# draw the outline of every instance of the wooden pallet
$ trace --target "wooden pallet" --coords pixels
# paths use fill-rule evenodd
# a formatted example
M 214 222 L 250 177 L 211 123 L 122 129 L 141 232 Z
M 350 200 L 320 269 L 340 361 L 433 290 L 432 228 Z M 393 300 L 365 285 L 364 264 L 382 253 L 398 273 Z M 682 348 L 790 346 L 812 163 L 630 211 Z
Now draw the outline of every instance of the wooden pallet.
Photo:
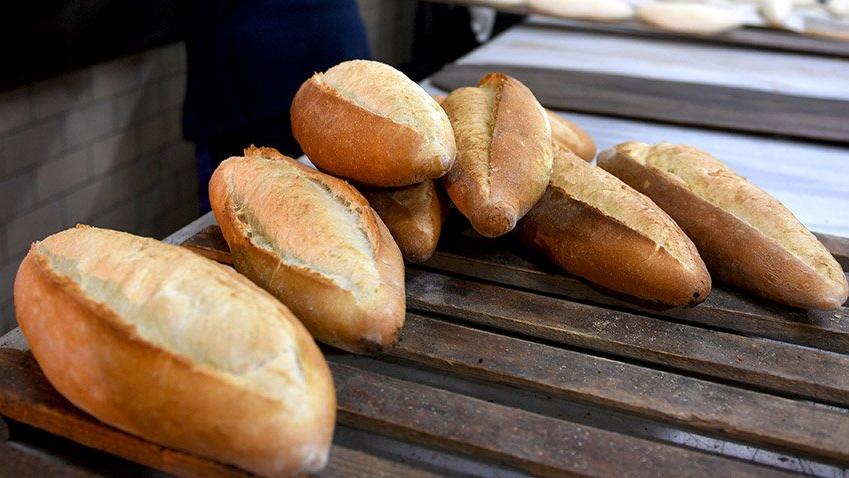
M 718 287 L 704 304 L 690 309 L 656 309 L 604 291 L 552 269 L 507 239 L 485 241 L 461 231 L 447 232 L 436 254 L 426 265 L 407 265 L 408 318 L 397 345 L 376 357 L 362 358 L 332 349 L 324 349 L 336 382 L 340 425 L 446 453 L 465 456 L 509 470 L 544 475 L 721 476 L 780 476 L 787 471 L 582 423 L 523 407 L 523 396 L 530 394 L 550 400 L 578 403 L 788 455 L 810 459 L 840 471 L 849 460 L 849 309 L 808 314 Z M 174 450 L 170 450 L 112 429 L 73 407 L 49 386 L 30 353 L 0 348 L 0 415 L 176 475 L 241 476 L 240 470 Z M 325 476 L 414 476 L 457 471 L 451 467 L 426 469 L 397 457 L 376 455 L 349 444 L 335 444 Z M 212 225 L 186 239 L 182 245 L 215 260 L 229 264 L 229 253 L 217 227 Z M 506 389 L 508 397 L 496 404 L 444 384 L 443 379 Z M 845 265 L 848 240 L 831 236 L 824 241 Z M 397 368 L 423 370 L 429 376 L 391 372 Z
M 542 105 L 555 110 L 595 114 L 738 132 L 780 136 L 849 145 L 849 101 L 798 96 L 733 87 L 635 77 L 604 73 L 495 64 L 476 64 L 455 63 L 447 65 L 430 78 L 434 85 L 447 91 L 475 84 L 487 73 L 497 71 L 513 76 L 530 88 Z

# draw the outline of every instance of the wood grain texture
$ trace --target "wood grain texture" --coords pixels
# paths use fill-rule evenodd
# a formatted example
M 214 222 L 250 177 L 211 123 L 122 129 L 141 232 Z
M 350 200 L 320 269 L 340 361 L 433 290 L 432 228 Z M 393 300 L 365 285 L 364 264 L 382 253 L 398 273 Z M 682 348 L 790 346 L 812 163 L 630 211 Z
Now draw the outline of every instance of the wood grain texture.
M 703 431 L 752 442 L 830 458 L 844 463 L 849 462 L 849 452 L 844 445 L 849 442 L 849 416 L 811 403 L 787 399 L 567 350 L 500 335 L 409 313 L 398 345 L 384 352 L 385 356 L 436 368 L 446 372 L 514 386 L 568 399 L 574 399 L 639 414 Z
M 439 250 L 423 267 L 499 283 L 513 287 L 519 287 L 574 300 L 619 308 L 655 316 L 660 316 L 711 327 L 849 354 L 849 311 L 845 307 L 831 311 L 805 311 L 784 306 L 720 284 L 715 284 L 710 296 L 698 307 L 662 309 L 652 305 L 636 303 L 632 298 L 616 295 L 557 269 L 535 254 L 523 252 L 522 247 L 510 241 L 481 241 L 463 234 L 445 234 Z
M 330 363 L 336 381 L 340 422 L 349 426 L 363 428 L 407 440 L 486 458 L 536 474 L 548 476 L 760 476 L 778 476 L 784 473 L 667 445 L 583 426 L 422 385 L 391 378 L 338 363 Z
M 121 457 L 177 476 L 232 477 L 253 476 L 234 467 L 183 452 L 167 448 L 120 431 L 102 423 L 78 409 L 56 392 L 41 371 L 31 353 L 0 347 L 0 414 L 9 418 L 66 438 L 86 446 L 113 454 Z M 429 473 L 365 453 L 334 445 L 331 449 L 329 464 L 318 476 L 335 477 L 361 477 L 374 476 L 427 477 Z
M 9 477 L 24 478 L 44 478 L 48 477 L 77 478 L 84 478 L 98 476 L 72 466 L 48 459 L 38 455 L 14 447 L 5 443 L 0 443 L 0 475 Z
M 791 137 L 844 144 L 849 143 L 849 101 L 794 96 L 732 87 L 633 77 L 573 70 L 563 70 L 488 64 L 448 64 L 430 79 L 436 86 L 448 90 L 475 84 L 479 78 L 491 71 L 499 71 L 516 78 L 529 87 L 543 106 L 553 109 L 592 113 L 694 126 Z
M 408 308 L 459 318 L 484 325 L 561 343 L 773 390 L 781 393 L 845 405 L 849 404 L 849 356 L 765 340 L 694 327 L 619 311 L 451 277 L 413 269 L 407 269 L 407 294 Z

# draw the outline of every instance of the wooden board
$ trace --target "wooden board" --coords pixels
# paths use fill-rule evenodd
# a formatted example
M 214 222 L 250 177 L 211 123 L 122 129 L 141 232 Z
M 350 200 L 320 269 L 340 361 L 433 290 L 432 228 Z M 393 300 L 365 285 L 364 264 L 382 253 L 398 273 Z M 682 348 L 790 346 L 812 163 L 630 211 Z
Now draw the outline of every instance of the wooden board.
M 849 144 L 849 101 L 796 96 L 722 86 L 643 78 L 579 71 L 485 64 L 449 64 L 431 78 L 433 84 L 449 91 L 462 86 L 475 85 L 480 78 L 491 71 L 499 71 L 515 77 L 528 86 L 544 106 L 558 110 L 582 112 L 744 132 L 783 136 L 844 144 Z
M 747 324 L 796 324 L 800 311 L 748 301 L 745 295 L 730 292 L 722 301 L 690 309 L 655 310 L 594 288 L 547 266 L 532 256 L 524 255 L 510 239 L 482 241 L 450 226 L 434 259 L 421 266 L 407 266 L 407 300 L 410 311 L 398 345 L 382 353 L 376 359 L 435 370 L 463 379 L 505 385 L 566 400 L 573 400 L 707 434 L 829 463 L 849 464 L 849 409 L 848 356 L 780 341 L 746 337 L 731 328 L 703 326 L 718 314 L 720 324 L 732 325 L 734 316 Z M 341 425 L 523 471 L 548 475 L 611 475 L 628 468 L 635 476 L 694 475 L 773 476 L 781 471 L 618 432 L 599 429 L 450 391 L 355 366 L 346 353 L 333 351 L 327 355 L 336 384 Z M 141 463 L 181 475 L 238 473 L 234 468 L 161 447 L 113 429 L 76 410 L 49 387 L 28 352 L 0 348 L 0 414 Z M 363 475 L 366 471 L 389 470 L 387 476 L 426 473 L 407 464 L 335 444 L 326 474 Z M 218 261 L 230 263 L 229 251 L 216 226 L 185 237 L 183 245 Z M 818 337 L 830 334 L 832 347 L 841 347 L 844 329 L 802 324 L 812 327 L 807 337 L 815 347 Z M 703 322 L 686 318 L 699 308 Z M 844 239 L 834 238 L 829 248 L 842 247 Z M 10 339 L 8 344 L 25 350 L 25 343 Z
M 68 465 L 62 464 L 25 451 L 5 443 L 0 443 L 0 475 L 9 477 L 24 478 L 43 478 L 47 477 L 78 478 L 91 478 L 96 476 Z
M 180 451 L 166 448 L 105 425 L 75 407 L 56 392 L 47 381 L 30 353 L 7 348 L 0 348 L 0 415 L 64 437 L 86 446 L 111 453 L 126 459 L 178 476 L 229 477 L 246 477 L 251 475 L 236 468 Z M 368 477 L 372 476 L 427 477 L 428 473 L 361 452 L 334 445 L 331 451 L 331 460 L 321 476 L 347 476 Z
M 380 432 L 408 440 L 481 456 L 534 473 L 550 475 L 613 475 L 630 464 L 642 464 L 631 476 L 681 476 L 706 475 L 713 472 L 737 476 L 778 476 L 784 473 L 711 455 L 586 427 L 441 390 L 384 376 L 346 365 L 331 362 L 338 398 L 339 423 Z M 247 476 L 238 469 L 185 453 L 165 448 L 108 427 L 75 408 L 51 388 L 30 353 L 11 349 L 0 349 L 0 414 L 73 440 L 179 476 Z M 322 474 L 327 476 L 428 476 L 423 472 L 363 453 L 334 447 L 331 453 L 331 463 Z

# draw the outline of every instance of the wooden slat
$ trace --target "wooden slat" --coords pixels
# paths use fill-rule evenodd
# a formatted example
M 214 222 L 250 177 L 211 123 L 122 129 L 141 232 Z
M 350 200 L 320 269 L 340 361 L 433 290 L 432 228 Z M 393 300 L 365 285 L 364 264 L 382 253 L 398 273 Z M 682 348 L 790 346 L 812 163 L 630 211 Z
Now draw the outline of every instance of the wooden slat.
M 462 453 L 485 457 L 510 466 L 547 476 L 587 475 L 602 476 L 739 476 L 784 474 L 776 470 L 759 467 L 668 445 L 578 425 L 450 392 L 392 378 L 331 362 L 331 366 L 336 382 L 340 423 Z
M 764 337 L 849 354 L 849 311 L 845 307 L 832 311 L 807 312 L 783 306 L 742 291 L 729 289 L 720 284 L 715 284 L 710 296 L 698 307 L 665 309 L 649 304 L 640 304 L 633 299 L 599 289 L 584 281 L 560 271 L 533 254 L 518 254 L 522 247 L 509 241 L 483 241 L 457 234 L 444 238 L 439 249 L 424 267 L 541 292 L 580 301 L 603 305 L 715 327 L 750 335 Z
M 66 438 L 86 446 L 113 454 L 132 461 L 178 476 L 242 477 L 253 476 L 234 467 L 183 452 L 167 448 L 115 429 L 98 421 L 75 407 L 56 392 L 46 379 L 30 353 L 6 348 L 0 348 L 0 414 L 9 418 Z M 328 477 L 359 476 L 363 477 L 374 476 L 426 477 L 430 474 L 403 464 L 397 463 L 362 452 L 333 445 L 328 466 L 318 475 Z
M 847 463 L 849 459 L 849 415 L 806 402 L 792 400 L 661 371 L 508 337 L 409 313 L 398 344 L 383 355 L 440 369 L 447 372 L 515 386 L 562 398 L 574 399 L 639 414 L 722 436 L 824 457 Z
M 678 41 L 685 39 L 690 42 L 712 45 L 722 45 L 739 46 L 818 55 L 842 58 L 849 58 L 849 42 L 827 38 L 804 35 L 795 32 L 764 28 L 750 27 L 738 28 L 721 34 L 708 36 L 691 35 L 661 30 L 637 21 L 630 21 L 611 23 L 540 18 L 526 23 L 522 26 L 529 28 L 548 29 L 560 29 L 629 36 Z
M 827 402 L 849 405 L 849 356 L 827 352 L 761 339 L 751 338 L 674 323 L 652 318 L 456 278 L 414 269 L 407 269 L 407 304 L 409 308 L 460 318 L 485 325 L 562 343 L 671 367 Z
M 0 476 L 22 478 L 51 478 L 55 477 L 72 478 L 81 478 L 94 477 L 95 475 L 71 466 L 36 455 L 14 447 L 5 443 L 0 443 Z
M 721 328 L 746 334 L 774 339 L 849 354 L 849 314 L 845 307 L 834 311 L 807 314 L 803 311 L 790 308 L 740 292 L 726 290 L 717 285 L 705 302 L 694 308 L 659 309 L 648 306 L 642 307 L 631 298 L 619 297 L 607 291 L 602 291 L 583 281 L 517 255 L 513 250 L 522 248 L 505 240 L 484 240 L 453 232 L 444 234 L 439 250 L 425 265 L 429 268 L 561 296 L 571 299 L 599 304 Z M 209 226 L 187 240 L 183 245 L 201 254 L 224 263 L 232 263 L 226 245 L 217 226 Z M 831 252 L 840 258 L 840 248 L 849 249 L 849 239 L 835 236 L 819 235 Z
M 849 143 L 849 102 L 787 95 L 732 87 L 632 77 L 572 70 L 558 70 L 506 65 L 449 64 L 431 78 L 433 84 L 449 91 L 462 86 L 475 85 L 482 76 L 491 71 L 499 71 L 515 77 L 528 86 L 544 106 L 559 110 L 574 111 L 703 127 L 842 143 Z
M 849 238 L 820 233 L 814 233 L 815 235 L 832 254 L 842 266 L 845 271 L 849 271 Z

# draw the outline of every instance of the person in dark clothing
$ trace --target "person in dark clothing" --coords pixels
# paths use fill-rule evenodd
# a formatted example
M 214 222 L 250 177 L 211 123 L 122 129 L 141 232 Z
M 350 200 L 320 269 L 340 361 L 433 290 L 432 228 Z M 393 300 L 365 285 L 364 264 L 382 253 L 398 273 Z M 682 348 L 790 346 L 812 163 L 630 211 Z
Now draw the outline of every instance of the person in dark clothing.
M 289 113 L 292 98 L 302 83 L 313 74 L 345 60 L 371 58 L 371 53 L 355 0 L 183 0 L 181 7 L 188 62 L 187 90 L 183 116 L 184 137 L 196 143 L 202 213 L 209 210 L 207 186 L 213 170 L 224 159 L 242 153 L 243 148 L 251 144 L 274 147 L 286 154 L 297 157 L 301 151 L 292 136 Z

